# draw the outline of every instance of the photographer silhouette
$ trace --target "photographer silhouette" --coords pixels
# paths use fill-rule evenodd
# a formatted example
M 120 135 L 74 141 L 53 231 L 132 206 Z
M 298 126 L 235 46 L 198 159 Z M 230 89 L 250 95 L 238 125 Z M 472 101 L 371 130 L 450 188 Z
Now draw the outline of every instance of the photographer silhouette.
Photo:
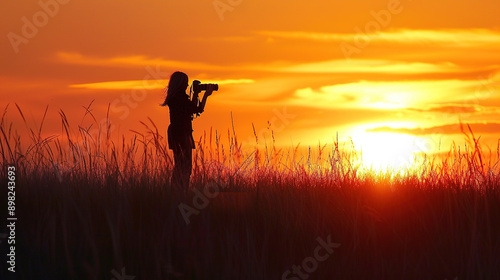
M 199 115 L 203 112 L 207 99 L 218 86 L 214 84 L 207 84 L 200 86 L 199 81 L 195 81 L 197 86 L 192 86 L 193 92 L 192 99 L 186 92 L 189 85 L 189 80 L 187 74 L 180 72 L 174 72 L 170 78 L 165 99 L 161 106 L 169 106 L 170 124 L 167 130 L 169 149 L 173 150 L 174 156 L 174 167 L 171 179 L 171 187 L 178 191 L 184 192 L 188 190 L 192 167 L 192 149 L 196 149 L 192 133 L 192 121 L 195 114 Z M 200 103 L 199 101 L 199 94 L 202 90 L 206 90 Z

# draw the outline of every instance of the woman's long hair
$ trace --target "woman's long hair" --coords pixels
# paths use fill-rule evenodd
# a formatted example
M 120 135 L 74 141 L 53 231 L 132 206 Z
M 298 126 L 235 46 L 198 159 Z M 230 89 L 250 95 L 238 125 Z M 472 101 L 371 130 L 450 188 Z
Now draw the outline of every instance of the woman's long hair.
M 188 84 L 188 75 L 182 72 L 178 71 L 172 74 L 170 78 L 168 86 L 166 89 L 166 95 L 165 100 L 161 106 L 165 106 L 169 105 L 170 100 L 177 94 L 178 94 L 184 91 Z

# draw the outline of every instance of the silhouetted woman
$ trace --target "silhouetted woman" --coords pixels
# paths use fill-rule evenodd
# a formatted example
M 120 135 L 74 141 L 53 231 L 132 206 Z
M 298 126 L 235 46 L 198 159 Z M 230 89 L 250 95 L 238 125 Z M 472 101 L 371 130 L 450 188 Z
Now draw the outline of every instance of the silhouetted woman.
M 192 100 L 186 92 L 189 85 L 188 76 L 182 72 L 176 72 L 171 75 L 167 90 L 167 94 L 164 102 L 162 106 L 169 106 L 170 124 L 167 131 L 169 148 L 173 150 L 174 156 L 174 167 L 171 179 L 171 185 L 174 189 L 182 191 L 187 191 L 192 169 L 192 149 L 195 149 L 194 140 L 192 134 L 192 121 L 195 114 L 201 114 L 204 110 L 207 99 L 212 93 L 214 89 L 212 84 L 208 86 L 201 102 L 200 103 L 198 97 L 200 90 L 193 92 Z

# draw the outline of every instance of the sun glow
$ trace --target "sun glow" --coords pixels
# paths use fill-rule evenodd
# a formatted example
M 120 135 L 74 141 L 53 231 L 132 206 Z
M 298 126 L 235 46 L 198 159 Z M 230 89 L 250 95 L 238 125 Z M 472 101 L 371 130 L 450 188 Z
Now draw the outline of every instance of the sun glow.
M 360 151 L 363 167 L 369 170 L 378 171 L 394 171 L 399 172 L 403 171 L 407 168 L 414 167 L 413 165 L 420 154 L 429 152 L 425 141 L 423 138 L 410 135 L 397 133 L 364 132 L 353 135 L 353 141 L 356 148 Z

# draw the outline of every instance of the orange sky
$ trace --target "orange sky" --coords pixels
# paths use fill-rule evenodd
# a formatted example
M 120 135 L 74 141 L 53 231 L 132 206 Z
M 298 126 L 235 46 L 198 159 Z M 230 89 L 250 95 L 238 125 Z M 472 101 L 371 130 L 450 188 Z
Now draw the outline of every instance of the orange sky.
M 337 132 L 343 140 L 351 136 L 355 142 L 365 143 L 368 136 L 378 133 L 388 139 L 396 133 L 405 133 L 423 141 L 424 151 L 436 151 L 438 143 L 463 142 L 457 121 L 472 123 L 472 128 L 491 146 L 499 139 L 500 90 L 500 29 L 498 1 L 445 1 L 423 0 L 401 1 L 270 1 L 255 0 L 145 1 L 109 1 L 44 0 L 39 1 L 8 1 L 2 10 L 0 77 L 3 109 L 10 102 L 8 119 L 17 123 L 21 120 L 13 103 L 21 106 L 30 124 L 38 124 L 47 104 L 49 108 L 44 129 L 47 135 L 61 134 L 60 108 L 67 113 L 72 124 L 79 124 L 85 112 L 83 108 L 95 99 L 92 108 L 97 121 L 105 116 L 107 105 L 111 104 L 111 119 L 121 133 L 140 128 L 139 122 L 152 118 L 163 132 L 168 125 L 168 109 L 156 106 L 163 101 L 162 88 L 173 71 L 182 70 L 191 78 L 221 83 L 220 88 L 209 100 L 204 115 L 194 121 L 195 139 L 211 127 L 226 134 L 231 124 L 231 111 L 239 138 L 251 140 L 253 122 L 258 133 L 267 138 L 266 128 L 270 122 L 278 143 L 287 146 L 298 143 L 313 144 L 331 142 Z

